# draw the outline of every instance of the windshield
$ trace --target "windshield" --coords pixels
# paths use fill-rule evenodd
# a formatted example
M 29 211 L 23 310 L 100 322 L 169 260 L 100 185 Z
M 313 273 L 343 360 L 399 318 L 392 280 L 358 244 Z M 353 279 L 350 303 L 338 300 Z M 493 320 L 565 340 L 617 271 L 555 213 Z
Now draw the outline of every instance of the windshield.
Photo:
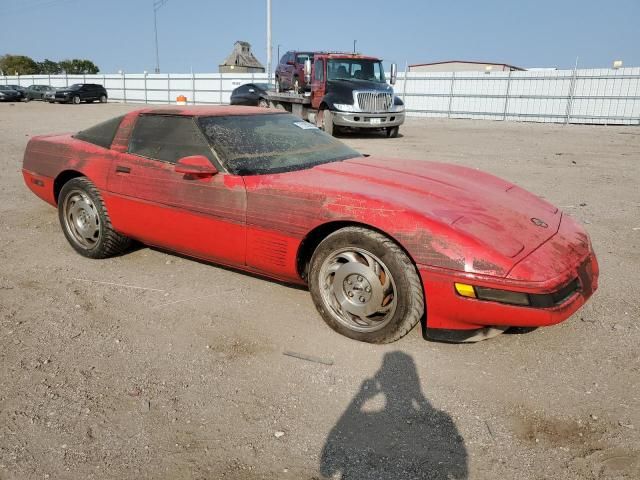
M 381 61 L 362 59 L 335 59 L 327 61 L 328 80 L 338 80 L 342 79 L 351 80 L 363 80 L 381 83 L 386 83 Z
M 249 175 L 279 173 L 308 168 L 322 164 L 361 156 L 361 154 L 312 125 L 291 114 L 261 114 L 251 115 L 200 117 L 198 123 L 222 163 L 230 173 L 238 175 Z

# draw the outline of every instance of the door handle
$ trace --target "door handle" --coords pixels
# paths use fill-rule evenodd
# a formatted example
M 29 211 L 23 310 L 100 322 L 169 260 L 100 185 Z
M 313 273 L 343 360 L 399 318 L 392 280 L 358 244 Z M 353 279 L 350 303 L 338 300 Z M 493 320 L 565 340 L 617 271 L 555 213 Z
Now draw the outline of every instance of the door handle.
M 130 167 L 122 166 L 118 165 L 117 167 L 116 165 L 116 173 L 122 173 L 129 174 L 131 171 Z

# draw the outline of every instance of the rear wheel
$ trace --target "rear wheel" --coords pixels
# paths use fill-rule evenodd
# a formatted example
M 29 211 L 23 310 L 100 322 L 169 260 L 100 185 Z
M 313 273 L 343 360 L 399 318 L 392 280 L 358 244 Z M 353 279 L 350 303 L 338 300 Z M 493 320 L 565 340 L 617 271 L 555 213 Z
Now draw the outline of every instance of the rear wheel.
M 316 307 L 327 324 L 339 333 L 353 339 L 370 343 L 388 343 L 399 339 L 411 330 L 422 318 L 424 311 L 424 298 L 421 282 L 415 267 L 404 251 L 390 239 L 379 233 L 362 227 L 346 227 L 335 232 L 322 241 L 313 254 L 309 277 L 309 288 Z
M 126 237 L 119 234 L 112 228 L 110 219 L 99 191 L 91 181 L 83 177 L 78 177 L 67 182 L 62 188 L 58 197 L 58 209 L 59 219 L 65 236 L 73 248 L 83 256 L 96 259 L 110 257 L 121 253 L 129 247 L 131 241 Z
M 100 103 L 106 103 L 107 101 L 107 96 L 105 95 L 101 95 L 99 99 Z

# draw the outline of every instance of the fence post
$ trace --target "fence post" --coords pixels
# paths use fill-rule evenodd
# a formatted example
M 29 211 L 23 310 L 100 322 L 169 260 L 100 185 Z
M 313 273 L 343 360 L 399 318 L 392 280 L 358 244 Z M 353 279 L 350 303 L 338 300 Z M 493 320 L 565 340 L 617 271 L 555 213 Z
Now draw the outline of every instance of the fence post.
M 511 80 L 512 71 L 513 70 L 509 69 L 505 98 L 505 102 L 504 107 L 503 116 L 502 120 L 505 121 L 506 119 L 508 108 Z
M 578 58 L 577 56 L 574 68 L 569 89 L 569 93 L 567 101 L 566 116 L 565 121 L 565 125 L 570 122 L 572 105 L 573 99 L 576 80 L 577 74 Z
M 448 111 L 448 118 L 451 118 L 451 113 L 453 96 L 455 77 L 455 72 L 452 72 L 452 76 L 451 80 L 449 96 Z
M 66 87 L 70 86 L 69 85 L 68 80 L 68 74 L 65 70 L 65 77 Z
M 168 104 L 171 104 L 171 94 L 170 77 L 170 73 L 168 73 L 167 76 L 167 96 Z
M 149 103 L 148 102 L 147 83 L 147 75 L 148 75 L 147 71 L 144 71 L 144 93 L 145 104 Z
M 402 97 L 402 101 L 405 106 L 405 111 L 406 109 L 406 101 L 405 101 L 407 85 L 408 62 L 405 62 L 404 77 Z
M 219 100 L 218 104 L 222 105 L 222 99 L 223 79 L 222 74 L 220 74 L 219 81 Z
M 196 96 L 195 81 L 195 76 L 192 69 L 191 73 L 192 81 L 192 104 L 195 105 L 196 103 L 195 94 Z
M 124 103 L 127 103 L 126 86 L 126 74 L 123 70 L 122 75 L 122 81 L 123 91 Z

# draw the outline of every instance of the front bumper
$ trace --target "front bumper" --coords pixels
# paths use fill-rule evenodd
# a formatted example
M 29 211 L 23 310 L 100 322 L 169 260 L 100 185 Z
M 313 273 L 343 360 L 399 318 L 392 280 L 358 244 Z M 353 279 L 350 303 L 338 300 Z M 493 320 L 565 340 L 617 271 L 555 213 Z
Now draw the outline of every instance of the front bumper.
M 405 116 L 404 112 L 370 113 L 333 111 L 333 124 L 338 126 L 356 128 L 386 128 L 399 126 L 404 123 Z
M 534 282 L 518 281 L 468 274 L 418 265 L 425 291 L 427 316 L 426 327 L 430 329 L 469 330 L 493 326 L 537 327 L 556 324 L 565 320 L 578 310 L 597 289 L 598 283 L 599 268 L 594 252 L 590 253 L 561 275 L 545 282 Z M 457 294 L 454 287 L 455 282 L 467 283 L 492 288 L 525 292 L 531 294 L 549 294 L 560 290 L 576 278 L 579 283 L 579 289 L 558 304 L 548 308 L 512 305 L 491 301 L 463 297 Z

